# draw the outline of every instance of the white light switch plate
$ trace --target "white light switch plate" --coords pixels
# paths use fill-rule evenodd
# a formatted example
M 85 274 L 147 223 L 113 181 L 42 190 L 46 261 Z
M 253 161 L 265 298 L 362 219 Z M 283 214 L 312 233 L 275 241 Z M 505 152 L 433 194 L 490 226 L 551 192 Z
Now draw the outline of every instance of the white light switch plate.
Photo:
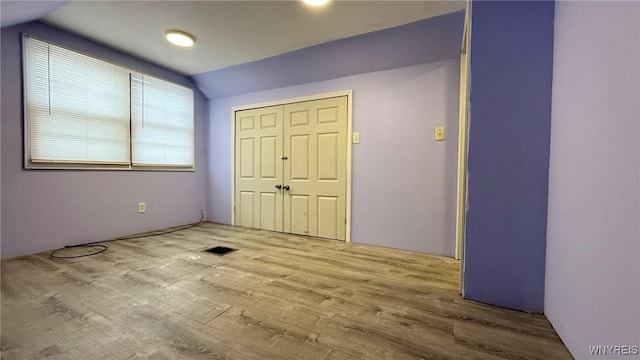
M 434 137 L 436 141 L 441 141 L 445 140 L 446 135 L 445 134 L 445 127 L 436 127 L 434 133 Z
M 359 144 L 360 142 L 360 133 L 358 132 L 354 132 L 352 135 L 352 140 L 353 144 Z

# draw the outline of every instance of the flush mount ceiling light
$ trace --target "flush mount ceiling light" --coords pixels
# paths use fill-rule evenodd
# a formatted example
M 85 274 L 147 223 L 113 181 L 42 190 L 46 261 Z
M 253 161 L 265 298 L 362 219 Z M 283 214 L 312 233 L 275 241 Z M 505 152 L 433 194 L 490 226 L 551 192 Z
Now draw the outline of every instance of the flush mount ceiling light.
M 327 4 L 330 0 L 301 0 L 306 4 L 311 6 L 315 6 L 318 7 Z
M 189 47 L 193 46 L 195 42 L 195 38 L 190 34 L 182 31 L 176 30 L 168 30 L 165 35 L 166 39 L 173 44 L 178 46 L 185 47 Z

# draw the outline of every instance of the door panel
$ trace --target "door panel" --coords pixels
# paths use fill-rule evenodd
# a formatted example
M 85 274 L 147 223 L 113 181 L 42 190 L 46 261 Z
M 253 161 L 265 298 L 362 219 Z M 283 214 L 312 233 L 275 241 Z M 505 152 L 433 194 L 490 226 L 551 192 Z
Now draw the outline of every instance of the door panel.
M 255 193 L 251 191 L 240 191 L 240 201 L 238 201 L 240 218 L 239 225 L 249 227 L 254 227 L 254 202 Z
M 246 138 L 240 140 L 240 170 L 241 168 L 240 175 L 242 179 L 247 179 L 251 180 L 254 179 L 254 163 L 253 159 L 254 155 L 254 138 Z
M 278 117 L 276 113 L 272 113 L 270 114 L 266 114 L 260 117 L 260 124 L 261 129 L 274 128 L 276 127 L 278 122 L 282 120 Z
M 338 234 L 340 226 L 339 216 L 340 218 L 339 204 L 340 202 L 338 197 L 332 196 L 318 196 L 318 232 L 317 236 L 325 238 L 338 239 Z
M 309 170 L 310 160 L 310 141 L 308 133 L 303 135 L 291 136 L 290 141 L 290 153 L 289 157 L 290 171 L 290 176 L 284 178 L 299 181 L 309 181 L 310 169 Z
M 288 224 L 289 231 L 285 231 L 295 234 L 308 235 L 310 234 L 309 218 L 310 198 L 308 195 L 300 194 L 293 194 L 289 196 L 284 196 L 290 199 L 287 203 L 291 207 L 285 212 L 291 215 L 285 218 L 286 223 L 285 228 Z
M 261 193 L 260 205 L 261 207 L 260 211 L 261 219 L 259 228 L 262 229 L 274 231 L 277 231 L 278 227 L 277 222 L 282 220 L 277 218 L 278 207 L 282 206 L 281 196 L 275 192 L 269 193 Z
M 339 107 L 326 107 L 328 108 L 324 108 L 318 109 L 318 124 L 337 124 L 340 118 L 338 112 L 340 110 Z
M 260 165 L 260 176 L 262 180 L 276 179 L 276 181 L 279 176 L 277 163 L 281 161 L 277 151 L 278 147 L 278 137 L 274 136 L 265 136 L 260 139 L 261 143 L 261 147 L 260 152 L 261 156 Z
M 284 231 L 289 232 L 345 240 L 346 236 L 346 160 L 347 138 L 347 96 L 284 105 L 284 115 L 285 123 L 291 126 L 284 126 L 284 151 L 289 160 L 284 162 L 284 182 L 291 188 L 284 194 Z M 303 207 L 302 198 L 306 199 Z
M 244 114 L 247 116 L 244 116 L 240 117 L 240 128 L 242 131 L 246 130 L 250 130 L 254 129 L 254 127 L 255 117 L 249 114 Z
M 339 133 L 326 133 L 324 134 L 318 134 L 318 161 L 316 162 L 318 178 L 318 181 L 339 181 L 339 171 L 338 169 L 340 164 L 338 144 L 339 142 Z
M 270 107 L 240 111 L 236 112 L 236 154 L 235 159 L 236 177 L 235 181 L 236 195 L 235 224 L 241 226 L 267 229 L 277 231 L 283 231 L 282 203 L 283 197 L 282 191 L 275 188 L 276 184 L 282 184 L 283 167 L 281 158 L 283 151 L 283 125 L 282 106 Z
M 298 110 L 290 112 L 289 117 L 288 116 L 290 127 L 295 127 L 308 126 L 310 121 L 309 116 L 310 118 L 310 112 L 307 110 L 303 108 L 298 108 Z

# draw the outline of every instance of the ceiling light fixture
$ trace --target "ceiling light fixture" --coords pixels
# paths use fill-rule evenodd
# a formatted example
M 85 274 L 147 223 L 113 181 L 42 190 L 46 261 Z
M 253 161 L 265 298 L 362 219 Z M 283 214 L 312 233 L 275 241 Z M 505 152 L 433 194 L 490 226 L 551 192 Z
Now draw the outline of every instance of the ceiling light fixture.
M 194 45 L 195 41 L 194 36 L 188 33 L 182 31 L 176 30 L 168 30 L 165 35 L 166 39 L 173 44 L 183 47 L 190 47 Z
M 330 0 L 301 0 L 306 4 L 311 6 L 315 6 L 318 7 L 327 4 Z

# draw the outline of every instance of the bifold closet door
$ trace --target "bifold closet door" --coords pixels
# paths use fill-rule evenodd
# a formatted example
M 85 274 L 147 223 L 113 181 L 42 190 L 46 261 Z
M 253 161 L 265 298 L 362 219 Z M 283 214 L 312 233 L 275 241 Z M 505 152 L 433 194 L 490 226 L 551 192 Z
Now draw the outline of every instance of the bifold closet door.
M 283 160 L 281 159 L 283 151 L 283 106 L 278 106 L 239 111 L 235 114 L 235 206 L 234 213 L 236 225 L 275 231 L 283 231 L 283 194 L 275 185 L 282 185 L 283 169 Z
M 347 118 L 347 96 L 284 105 L 284 156 L 289 159 L 284 162 L 284 183 L 290 187 L 284 194 L 284 232 L 309 235 L 333 239 L 345 240 L 346 236 Z

